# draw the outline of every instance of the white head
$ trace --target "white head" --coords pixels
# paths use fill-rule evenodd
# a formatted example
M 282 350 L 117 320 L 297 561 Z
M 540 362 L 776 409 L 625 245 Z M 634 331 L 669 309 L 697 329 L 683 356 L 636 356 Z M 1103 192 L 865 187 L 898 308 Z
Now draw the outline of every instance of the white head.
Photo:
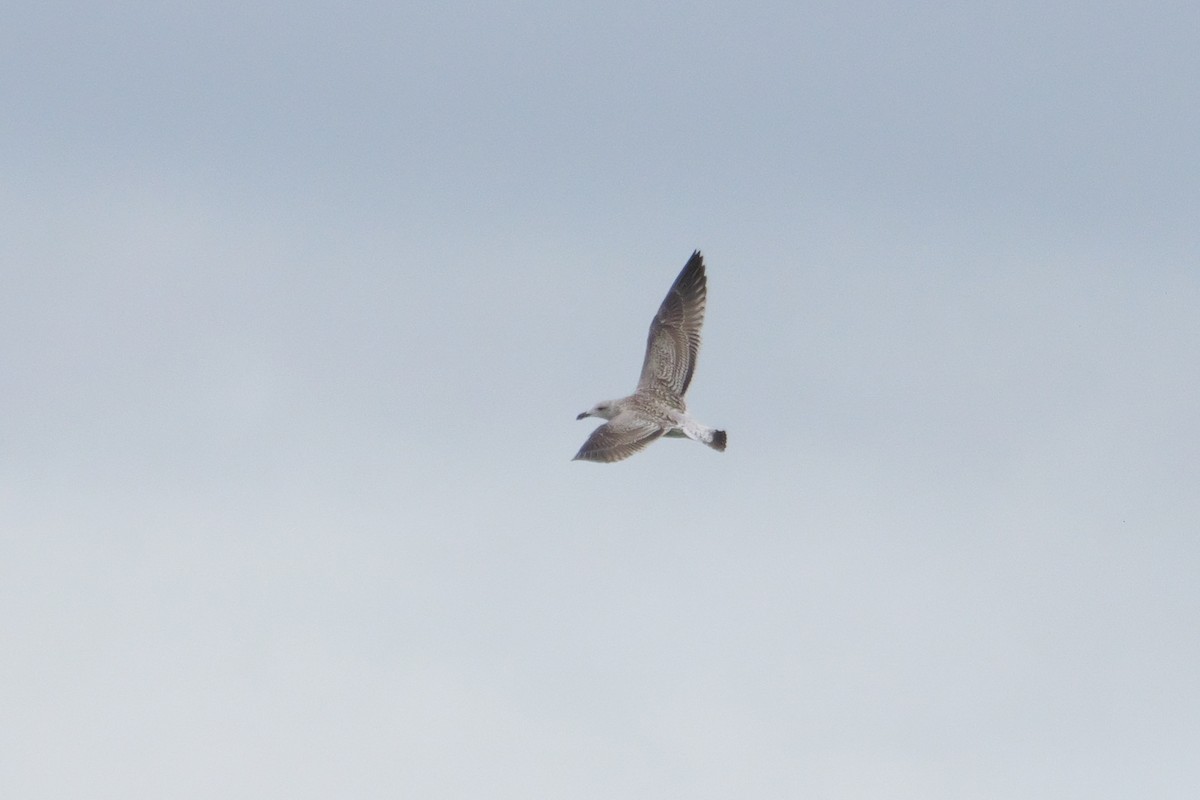
M 618 401 L 604 401 L 597 404 L 587 411 L 580 413 L 577 417 L 578 421 L 588 417 L 597 417 L 609 420 L 616 416 L 620 409 L 618 405 Z

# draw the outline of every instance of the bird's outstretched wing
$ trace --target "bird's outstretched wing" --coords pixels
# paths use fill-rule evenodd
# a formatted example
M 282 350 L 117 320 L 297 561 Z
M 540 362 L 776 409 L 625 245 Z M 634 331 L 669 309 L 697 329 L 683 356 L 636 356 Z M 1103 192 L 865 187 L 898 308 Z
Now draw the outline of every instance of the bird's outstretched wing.
M 613 462 L 625 459 L 638 452 L 663 435 L 664 430 L 653 422 L 632 412 L 627 411 L 619 414 L 611 420 L 595 429 L 572 460 L 580 460 L 600 462 Z
M 695 251 L 673 283 L 650 326 L 645 357 L 638 385 L 639 390 L 665 390 L 681 398 L 689 386 L 694 371 L 700 345 L 700 333 L 706 305 L 706 277 L 703 257 L 700 251 Z

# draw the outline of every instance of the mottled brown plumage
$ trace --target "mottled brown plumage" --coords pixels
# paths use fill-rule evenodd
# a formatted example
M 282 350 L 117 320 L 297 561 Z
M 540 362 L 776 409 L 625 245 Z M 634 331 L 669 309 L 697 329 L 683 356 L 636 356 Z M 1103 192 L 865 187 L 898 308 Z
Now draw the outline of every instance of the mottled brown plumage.
M 700 336 L 706 304 L 706 275 L 702 254 L 695 251 L 668 291 L 650 326 L 642 371 L 634 394 L 618 400 L 600 403 L 577 417 L 597 416 L 609 420 L 593 432 L 575 456 L 576 460 L 611 462 L 627 458 L 662 436 L 687 436 L 722 452 L 725 448 L 726 433 L 700 424 L 687 414 L 684 396 L 691 382 L 699 352 Z

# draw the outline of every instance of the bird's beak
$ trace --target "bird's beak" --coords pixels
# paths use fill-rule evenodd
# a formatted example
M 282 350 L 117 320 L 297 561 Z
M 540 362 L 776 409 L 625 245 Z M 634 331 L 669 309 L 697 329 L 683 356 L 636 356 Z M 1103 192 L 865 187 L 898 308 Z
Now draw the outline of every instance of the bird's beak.
M 592 415 L 589 410 L 581 413 L 577 415 L 577 420 L 581 420 Z

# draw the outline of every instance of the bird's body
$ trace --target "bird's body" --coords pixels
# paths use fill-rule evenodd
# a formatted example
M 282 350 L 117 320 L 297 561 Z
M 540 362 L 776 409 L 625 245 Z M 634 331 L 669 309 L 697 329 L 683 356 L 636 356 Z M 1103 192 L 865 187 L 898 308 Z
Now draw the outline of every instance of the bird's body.
M 594 431 L 575 456 L 576 460 L 611 462 L 627 458 L 662 436 L 692 438 L 720 451 L 725 449 L 726 433 L 698 422 L 687 413 L 684 397 L 695 368 L 706 302 L 706 277 L 702 254 L 695 251 L 669 290 L 650 326 L 642 371 L 636 391 L 627 397 L 600 403 L 577 416 L 579 420 L 593 415 L 608 421 Z

